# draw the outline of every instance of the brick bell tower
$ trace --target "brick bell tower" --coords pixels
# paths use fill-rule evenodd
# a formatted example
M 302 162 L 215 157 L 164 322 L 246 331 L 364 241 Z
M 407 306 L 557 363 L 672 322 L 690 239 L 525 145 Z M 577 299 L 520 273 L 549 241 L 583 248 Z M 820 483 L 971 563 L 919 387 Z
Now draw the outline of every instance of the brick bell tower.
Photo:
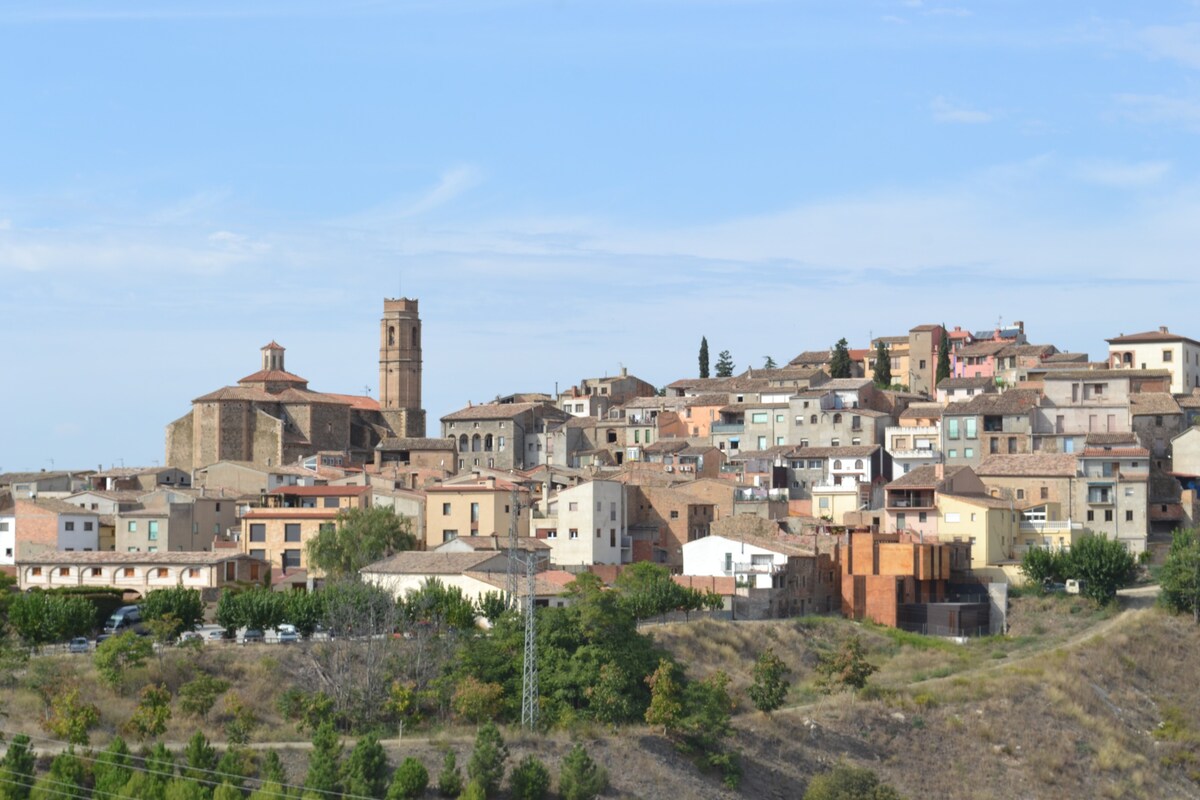
M 398 437 L 425 437 L 425 411 L 421 406 L 422 377 L 421 326 L 418 309 L 418 300 L 405 298 L 385 299 L 380 331 L 379 388 L 379 399 L 382 415 Z

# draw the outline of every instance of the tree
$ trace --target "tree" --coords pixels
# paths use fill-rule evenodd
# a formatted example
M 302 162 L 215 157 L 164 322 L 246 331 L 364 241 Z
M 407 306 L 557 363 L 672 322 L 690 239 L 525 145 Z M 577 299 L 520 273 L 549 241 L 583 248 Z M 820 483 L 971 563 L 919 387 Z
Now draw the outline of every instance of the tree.
M 358 797 L 383 797 L 388 788 L 388 768 L 387 757 L 377 737 L 370 733 L 359 738 L 343 765 L 342 776 L 343 790 L 345 794 Z
M 515 800 L 545 800 L 549 792 L 551 780 L 550 773 L 544 764 L 533 755 L 526 755 L 511 772 L 509 781 L 511 797 Z
M 140 605 L 142 617 L 146 621 L 159 619 L 167 615 L 173 615 L 178 622 L 180 631 L 192 631 L 203 621 L 204 605 L 199 591 L 180 586 L 153 590 L 147 593 Z
M 679 726 L 683 708 L 681 688 L 676 677 L 676 668 L 673 663 L 664 658 L 659 661 L 659 667 L 646 679 L 651 691 L 651 701 L 645 713 L 646 724 L 662 727 L 664 735 L 668 735 Z
M 832 769 L 813 778 L 809 783 L 802 800 L 901 800 L 901 795 L 889 785 L 881 783 L 876 775 L 868 769 L 839 764 Z
M 763 368 L 770 370 L 777 369 L 778 365 L 772 357 L 768 355 L 764 357 L 764 364 Z
M 785 701 L 789 687 L 787 677 L 791 671 L 769 646 L 760 655 L 755 664 L 753 671 L 753 682 L 748 690 L 748 694 L 758 710 L 768 713 L 781 707 Z
M 936 371 L 935 386 L 951 375 L 950 356 L 950 345 L 947 332 L 943 323 L 939 347 Z
M 498 683 L 485 683 L 468 674 L 456 684 L 451 706 L 458 715 L 475 724 L 495 719 L 501 709 L 501 703 L 504 693 L 504 687 Z
M 98 707 L 81 699 L 79 687 L 72 687 L 58 690 L 51 701 L 50 716 L 43 723 L 43 727 L 57 738 L 66 741 L 70 744 L 87 745 L 89 741 L 89 731 L 99 723 L 100 711 Z
M 185 765 L 181 770 L 181 776 L 185 779 L 204 785 L 209 779 L 211 772 L 215 770 L 218 760 L 216 752 L 202 731 L 197 730 L 190 739 L 184 753 Z
M 438 793 L 443 797 L 457 797 L 462 791 L 463 786 L 461 773 L 457 766 L 455 752 L 447 750 L 443 759 L 443 766 L 438 778 Z
M 206 800 L 210 796 L 205 785 L 194 780 L 178 777 L 169 782 L 165 787 L 164 800 Z
M 228 717 L 225 723 L 224 729 L 227 741 L 231 745 L 237 746 L 248 744 L 254 729 L 259 725 L 259 720 L 253 708 L 244 702 L 238 693 L 232 692 L 225 696 L 225 712 Z
M 424 796 L 429 780 L 428 771 L 421 762 L 411 756 L 404 759 L 394 773 L 386 796 L 388 800 L 415 800 Z
M 94 605 L 84 597 L 76 595 L 53 594 L 41 591 L 33 591 L 14 596 L 8 604 L 8 623 L 27 646 L 38 648 L 47 643 L 62 641 L 88 633 L 94 626 L 96 613 Z
M 29 787 L 33 784 L 36 771 L 36 756 L 31 746 L 29 736 L 22 734 L 16 734 L 8 745 L 5 755 L 0 761 L 0 798 L 7 800 L 26 800 L 29 794 Z
M 170 701 L 172 695 L 165 685 L 152 685 L 144 686 L 141 692 L 139 702 L 133 714 L 124 727 L 127 733 L 131 733 L 141 740 L 158 738 L 164 732 L 171 717 Z
M 718 670 L 704 680 L 686 683 L 683 694 L 683 714 L 679 726 L 689 743 L 708 751 L 717 749 L 722 741 L 731 731 L 730 723 L 734 704 L 728 689 L 731 679 L 724 671 Z
M 390 506 L 376 506 L 369 508 L 342 509 L 333 525 L 321 527 L 317 535 L 308 541 L 307 548 L 309 564 L 325 571 L 329 579 L 357 578 L 360 569 L 369 564 L 399 552 L 413 549 L 416 545 L 409 518 L 398 515 Z
M 283 615 L 284 621 L 294 626 L 298 634 L 306 639 L 311 637 L 313 633 L 324 617 L 324 593 L 320 591 L 292 591 L 284 594 L 285 599 Z
M 477 782 L 484 790 L 486 796 L 491 797 L 497 793 L 503 779 L 508 752 L 507 748 L 497 727 L 489 721 L 478 729 L 473 751 L 468 764 L 467 773 L 472 782 Z
M 280 785 L 287 784 L 287 775 L 284 769 L 278 751 L 271 749 L 267 751 L 260 769 L 260 778 L 265 782 L 273 782 Z
M 180 687 L 178 695 L 180 711 L 189 716 L 198 717 L 204 721 L 218 697 L 229 689 L 230 683 L 223 679 L 217 678 L 206 673 L 202 673 L 192 680 Z
M 851 377 L 852 369 L 852 363 L 849 352 L 847 340 L 841 337 L 835 345 L 830 360 L 830 376 L 835 379 Z
M 487 800 L 488 794 L 483 784 L 478 781 L 472 780 L 467 785 L 459 796 L 459 800 Z
M 92 794 L 86 789 L 87 775 L 83 762 L 74 753 L 73 749 L 69 749 L 55 757 L 51 764 L 50 771 L 34 785 L 29 795 L 30 800 L 84 800 Z
M 223 782 L 214 789 L 213 800 L 243 800 L 243 795 L 239 787 L 230 782 Z
M 717 378 L 725 378 L 732 377 L 735 366 L 729 350 L 724 350 L 719 353 L 717 361 L 715 365 L 715 374 Z
M 709 362 L 709 350 L 706 337 L 702 337 L 699 352 L 699 378 L 706 379 L 710 377 Z
M 1023 555 L 1020 570 L 1028 582 L 1041 586 L 1048 581 L 1062 581 L 1070 568 L 1069 559 L 1063 551 L 1053 550 L 1046 548 L 1028 548 Z
M 559 777 L 559 793 L 563 800 L 594 800 L 607 788 L 608 780 L 606 771 L 592 760 L 583 745 L 576 743 L 562 760 Z
M 339 764 L 342 751 L 342 745 L 332 723 L 327 721 L 317 728 L 313 736 L 313 748 L 308 770 L 304 783 L 305 792 L 305 796 L 319 797 L 324 793 L 341 794 L 341 785 Z
M 874 370 L 874 385 L 879 388 L 885 389 L 891 386 L 892 382 L 891 363 L 891 358 L 889 349 L 883 339 L 879 339 L 877 342 L 874 361 L 875 365 Z
M 877 671 L 877 667 L 867 661 L 862 643 L 858 636 L 852 636 L 844 641 L 837 652 L 820 656 L 816 669 L 819 676 L 818 685 L 828 691 L 839 688 L 863 689 L 870 675 Z
M 1175 530 L 1167 557 L 1159 574 L 1160 591 L 1159 603 L 1174 612 L 1192 612 L 1195 623 L 1200 624 L 1200 538 L 1193 529 Z
M 151 641 L 138 635 L 131 630 L 109 637 L 97 647 L 93 658 L 93 662 L 102 681 L 119 693 L 123 691 L 125 679 L 130 671 L 144 664 L 153 653 L 153 646 Z
M 272 780 L 264 780 L 258 788 L 249 795 L 249 800 L 287 800 L 290 796 L 280 781 Z M 238 796 L 240 799 L 240 792 Z
M 212 778 L 229 784 L 240 791 L 245 779 L 250 775 L 250 763 L 251 755 L 247 750 L 233 746 L 228 746 L 218 763 L 216 769 L 217 774 Z M 213 800 L 217 800 L 216 795 Z
M 476 609 L 477 615 L 482 617 L 487 620 L 489 624 L 494 624 L 507 609 L 507 604 L 503 595 L 499 592 L 489 591 L 480 596 L 476 604 Z
M 1111 540 L 1102 535 L 1089 535 L 1077 540 L 1072 546 L 1069 558 L 1071 577 L 1085 582 L 1080 593 L 1102 604 L 1111 601 L 1119 589 L 1132 582 L 1136 567 L 1136 560 L 1126 547 L 1116 539 Z
M 96 759 L 93 766 L 94 786 L 93 797 L 100 798 L 114 796 L 127 784 L 133 775 L 132 759 L 128 746 L 122 737 L 116 735 L 109 745 Z

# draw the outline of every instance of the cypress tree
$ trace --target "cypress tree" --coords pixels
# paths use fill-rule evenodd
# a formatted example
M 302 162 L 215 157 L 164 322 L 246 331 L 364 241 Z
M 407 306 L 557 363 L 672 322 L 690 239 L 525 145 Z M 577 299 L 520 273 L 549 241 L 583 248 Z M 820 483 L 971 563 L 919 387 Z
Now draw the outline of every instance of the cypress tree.
M 835 345 L 834 349 L 830 362 L 830 377 L 836 379 L 851 377 L 852 367 L 852 363 L 849 354 L 847 340 L 841 337 Z
M 936 390 L 936 384 L 951 376 L 950 357 L 950 347 L 947 333 L 943 323 L 938 355 L 935 385 Z
M 498 791 L 503 779 L 508 752 L 498 729 L 493 723 L 489 722 L 481 726 L 477 734 L 473 751 L 468 766 L 468 775 L 472 783 L 478 783 L 482 788 L 486 796 L 492 796 Z
M 343 767 L 343 789 L 346 794 L 365 797 L 383 797 L 388 788 L 386 755 L 376 736 L 369 734 L 360 738 L 350 753 Z
M 699 378 L 706 379 L 710 377 L 709 366 L 709 351 L 706 337 L 702 337 L 699 353 Z
M 875 357 L 874 384 L 880 388 L 886 388 L 892 385 L 891 362 L 889 350 L 885 342 L 881 339 L 877 343 Z

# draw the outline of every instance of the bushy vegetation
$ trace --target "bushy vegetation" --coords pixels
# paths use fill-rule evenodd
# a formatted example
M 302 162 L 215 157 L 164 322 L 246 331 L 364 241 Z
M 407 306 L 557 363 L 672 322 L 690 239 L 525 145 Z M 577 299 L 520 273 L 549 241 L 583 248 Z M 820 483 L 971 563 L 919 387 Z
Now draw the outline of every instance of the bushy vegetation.
M 839 764 L 832 769 L 813 778 L 809 783 L 803 796 L 804 800 L 902 800 L 901 795 L 893 788 L 884 783 L 869 769 L 859 768 L 844 764 Z
M 1101 535 L 1088 535 L 1077 540 L 1070 550 L 1028 549 L 1024 555 L 1021 568 L 1022 574 L 1031 582 L 1040 586 L 1047 582 L 1063 582 L 1067 580 L 1078 580 L 1083 582 L 1082 594 L 1099 603 L 1107 603 L 1115 597 L 1118 590 L 1130 584 L 1135 578 L 1137 561 L 1124 545 Z
M 1194 530 L 1187 529 L 1174 532 L 1168 555 L 1158 575 L 1161 589 L 1159 599 L 1160 604 L 1176 613 L 1191 613 L 1196 622 L 1200 624 L 1200 538 Z

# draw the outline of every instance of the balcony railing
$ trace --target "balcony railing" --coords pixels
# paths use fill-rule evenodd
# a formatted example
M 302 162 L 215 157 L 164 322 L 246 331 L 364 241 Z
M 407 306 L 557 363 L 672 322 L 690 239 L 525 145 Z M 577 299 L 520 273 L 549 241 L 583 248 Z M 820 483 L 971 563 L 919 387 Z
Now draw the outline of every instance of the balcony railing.
M 733 565 L 732 574 L 739 575 L 747 574 L 768 575 L 778 574 L 784 570 L 786 565 L 782 564 L 770 563 L 755 564 L 750 562 L 735 562 Z M 730 574 L 727 570 L 725 574 Z
M 722 434 L 743 433 L 745 427 L 744 423 L 716 423 L 711 426 L 711 433 L 716 434 Z
M 940 432 L 939 426 L 889 426 L 886 430 L 886 434 L 889 439 L 893 436 L 918 436 L 926 435 L 937 436 Z
M 893 459 L 939 459 L 941 454 L 940 450 L 929 448 L 918 448 L 920 449 L 900 450 L 895 450 L 889 451 Z
M 922 509 L 933 509 L 935 506 L 932 498 L 925 499 L 899 498 L 887 499 L 887 508 Z
M 1045 520 L 1041 521 L 1027 520 L 1023 520 L 1020 524 L 1020 531 L 1023 533 L 1051 533 L 1066 532 L 1076 530 L 1082 530 L 1082 524 L 1077 522 L 1058 520 Z
M 840 491 L 848 493 L 857 492 L 861 485 L 858 481 L 850 479 L 844 479 L 840 482 L 836 482 L 830 479 L 825 479 L 811 483 L 812 490 L 832 491 Z

